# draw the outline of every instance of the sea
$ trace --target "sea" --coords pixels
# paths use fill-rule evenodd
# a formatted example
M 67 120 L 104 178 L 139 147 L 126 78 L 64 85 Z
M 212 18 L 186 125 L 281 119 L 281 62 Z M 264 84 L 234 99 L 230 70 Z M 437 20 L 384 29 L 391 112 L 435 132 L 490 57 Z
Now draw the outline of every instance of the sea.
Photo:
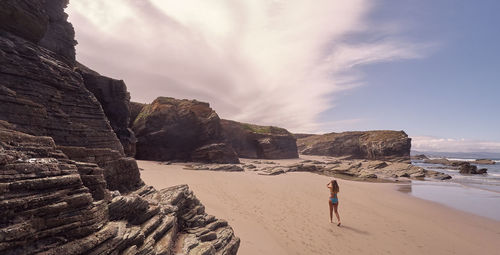
M 412 180 L 410 186 L 405 189 L 414 196 L 446 205 L 453 208 L 489 218 L 500 221 L 500 157 L 493 160 L 497 163 L 493 165 L 487 165 L 475 164 L 479 169 L 484 168 L 488 169 L 488 173 L 483 175 L 462 175 L 456 169 L 452 169 L 447 166 L 439 164 L 428 164 L 423 162 L 423 160 L 413 160 L 412 164 L 423 168 L 448 174 L 453 177 L 451 179 L 442 181 L 432 180 L 418 181 Z M 471 162 L 477 160 L 474 158 L 462 158 L 446 157 L 450 160 L 467 161 Z

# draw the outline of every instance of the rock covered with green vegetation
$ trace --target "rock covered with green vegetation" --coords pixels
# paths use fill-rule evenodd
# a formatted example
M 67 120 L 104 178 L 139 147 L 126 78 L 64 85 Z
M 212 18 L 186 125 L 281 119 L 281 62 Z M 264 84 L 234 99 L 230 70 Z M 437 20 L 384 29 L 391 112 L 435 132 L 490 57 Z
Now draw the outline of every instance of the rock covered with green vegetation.
M 297 150 L 296 139 L 293 135 L 285 129 L 272 126 L 262 126 L 244 123 L 228 120 L 221 120 L 223 132 L 226 140 L 235 150 L 239 157 L 248 158 L 275 159 L 297 158 L 298 154 Z

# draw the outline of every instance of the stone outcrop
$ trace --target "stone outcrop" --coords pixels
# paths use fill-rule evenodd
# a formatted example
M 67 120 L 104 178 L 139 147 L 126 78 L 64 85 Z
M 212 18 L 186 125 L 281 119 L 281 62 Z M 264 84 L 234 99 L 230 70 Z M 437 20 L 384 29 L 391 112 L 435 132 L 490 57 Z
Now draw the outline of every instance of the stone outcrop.
M 77 70 L 82 76 L 85 87 L 91 92 L 92 92 L 101 105 L 112 128 L 116 134 L 122 145 L 126 156 L 133 157 L 135 154 L 135 149 L 136 139 L 133 131 L 129 128 L 130 116 L 130 111 L 129 107 L 130 103 L 130 95 L 123 80 L 118 80 L 103 76 L 96 72 L 77 62 L 78 69 Z
M 487 173 L 487 169 L 483 168 L 482 169 L 478 169 L 476 165 L 473 165 L 469 162 L 456 162 L 452 165 L 458 167 L 459 173 L 464 174 L 483 174 Z
M 346 157 L 354 159 L 370 159 L 385 160 L 406 161 L 410 160 L 411 137 L 410 139 L 404 131 L 354 131 L 352 132 L 334 133 L 330 133 L 322 135 L 314 135 L 301 138 L 297 140 L 297 144 L 299 153 L 309 155 L 316 155 L 340 157 Z
M 275 159 L 298 158 L 296 139 L 292 134 L 285 129 L 271 126 L 261 126 L 228 120 L 221 120 L 222 129 L 226 140 L 235 150 L 239 157 L 248 158 Z
M 452 178 L 450 175 L 434 171 L 424 169 L 407 163 L 376 160 L 359 160 L 353 159 L 349 160 L 340 158 L 329 158 L 320 160 L 304 160 L 300 162 L 291 164 L 284 164 L 272 162 L 264 162 L 254 161 L 253 164 L 244 164 L 243 168 L 248 171 L 255 171 L 261 175 L 275 175 L 284 174 L 290 172 L 310 172 L 330 176 L 336 176 L 349 179 L 360 180 L 398 180 L 398 178 L 423 179 L 427 178 L 443 180 Z
M 175 254 L 236 254 L 240 242 L 227 222 L 206 214 L 203 206 L 185 184 L 157 191 L 153 188 L 144 185 L 134 191 L 125 194 L 111 193 L 107 190 L 102 169 L 94 164 L 76 162 L 69 159 L 62 151 L 58 150 L 52 138 L 33 136 L 16 131 L 4 121 L 0 121 L 0 186 L 1 193 L 0 212 L 0 254 Z
M 201 102 L 194 100 L 182 100 L 165 97 L 158 97 L 151 104 L 144 106 L 134 121 L 133 128 L 137 138 L 136 155 L 136 159 L 157 160 L 165 161 L 170 160 L 199 161 L 204 162 L 231 163 L 238 163 L 239 161 L 236 155 L 230 145 L 224 143 L 220 121 L 218 116 L 215 111 L 211 109 L 208 103 Z

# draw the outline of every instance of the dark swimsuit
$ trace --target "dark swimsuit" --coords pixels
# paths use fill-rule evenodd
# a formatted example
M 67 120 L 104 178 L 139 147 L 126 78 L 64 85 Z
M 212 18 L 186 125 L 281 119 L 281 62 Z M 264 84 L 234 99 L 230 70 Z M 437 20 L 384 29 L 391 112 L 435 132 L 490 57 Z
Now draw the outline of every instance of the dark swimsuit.
M 338 203 L 338 201 L 337 194 L 335 192 L 334 197 L 331 197 L 329 198 L 333 205 L 334 204 Z

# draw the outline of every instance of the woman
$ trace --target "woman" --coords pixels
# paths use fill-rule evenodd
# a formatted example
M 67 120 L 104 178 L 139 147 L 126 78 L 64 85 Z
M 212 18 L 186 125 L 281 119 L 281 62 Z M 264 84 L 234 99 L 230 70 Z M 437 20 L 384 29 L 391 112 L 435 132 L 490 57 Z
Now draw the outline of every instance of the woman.
M 332 180 L 327 184 L 327 188 L 329 188 L 330 192 L 329 204 L 330 214 L 330 222 L 333 223 L 332 216 L 332 210 L 334 210 L 337 218 L 338 219 L 338 223 L 337 226 L 340 226 L 341 224 L 339 215 L 338 210 L 338 199 L 337 195 L 339 191 L 339 186 L 336 180 Z

